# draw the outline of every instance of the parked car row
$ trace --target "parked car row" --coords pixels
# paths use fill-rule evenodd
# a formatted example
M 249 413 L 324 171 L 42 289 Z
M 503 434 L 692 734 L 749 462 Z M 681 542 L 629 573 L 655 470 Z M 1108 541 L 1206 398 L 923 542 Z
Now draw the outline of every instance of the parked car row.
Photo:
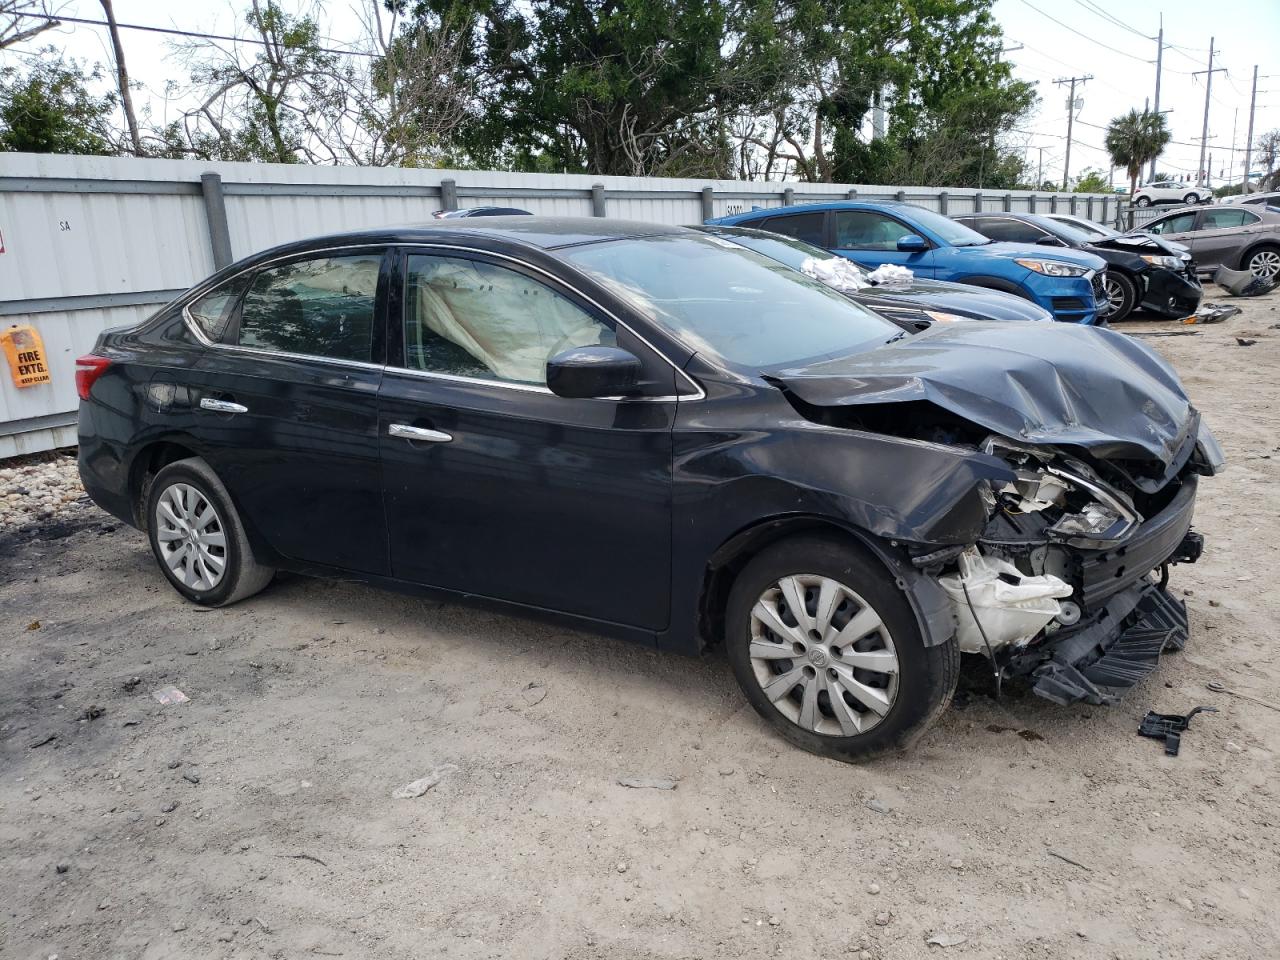
M 145 532 L 160 572 L 183 598 L 208 607 L 236 603 L 266 588 L 277 569 L 483 603 L 689 655 L 720 646 L 748 702 L 780 736 L 810 751 L 846 761 L 913 744 L 951 701 L 962 653 L 983 657 L 997 678 L 1019 678 L 1051 702 L 1111 704 L 1189 638 L 1186 608 L 1167 588 L 1169 565 L 1196 561 L 1204 543 L 1192 527 L 1199 478 L 1221 470 L 1222 453 L 1170 366 L 1139 340 L 1093 326 L 1104 260 L 1082 249 L 994 242 L 960 223 L 904 205 L 852 204 L 734 218 L 773 227 L 773 235 L 722 222 L 694 229 L 622 221 L 508 216 L 447 218 L 425 227 L 326 236 L 257 253 L 200 282 L 139 325 L 108 330 L 78 363 L 80 476 L 95 503 Z M 864 286 L 885 253 L 919 270 L 909 285 Z M 954 321 L 1018 308 L 1025 322 Z

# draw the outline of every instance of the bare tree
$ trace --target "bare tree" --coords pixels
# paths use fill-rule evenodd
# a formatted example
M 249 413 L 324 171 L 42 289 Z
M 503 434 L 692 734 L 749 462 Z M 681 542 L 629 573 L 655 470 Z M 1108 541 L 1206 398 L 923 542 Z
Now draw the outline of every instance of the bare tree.
M 53 9 L 48 0 L 0 0 L 0 49 L 32 39 L 41 33 L 59 25 L 54 15 Z
M 143 153 L 138 124 L 129 87 L 129 81 L 123 48 L 111 0 L 100 0 L 107 19 L 108 29 L 112 44 L 115 63 L 118 89 L 134 155 L 139 157 Z

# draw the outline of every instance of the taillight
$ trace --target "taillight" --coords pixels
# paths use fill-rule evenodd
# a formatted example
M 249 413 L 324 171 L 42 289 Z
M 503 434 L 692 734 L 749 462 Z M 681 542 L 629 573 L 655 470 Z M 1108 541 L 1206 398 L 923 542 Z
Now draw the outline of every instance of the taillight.
M 111 364 L 112 360 L 94 355 L 86 355 L 76 360 L 76 371 L 75 375 L 77 391 L 81 400 L 87 400 L 92 386 Z

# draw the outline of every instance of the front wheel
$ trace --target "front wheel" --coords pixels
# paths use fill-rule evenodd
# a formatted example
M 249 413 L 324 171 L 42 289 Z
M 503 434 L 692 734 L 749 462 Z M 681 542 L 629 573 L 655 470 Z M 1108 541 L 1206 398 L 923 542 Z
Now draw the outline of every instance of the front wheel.
M 1262 247 L 1251 253 L 1247 258 L 1243 268 L 1248 270 L 1257 278 L 1267 280 L 1280 277 L 1280 247 Z
M 146 507 L 148 536 L 159 567 L 174 588 L 187 599 L 205 606 L 225 606 L 261 591 L 273 578 L 275 570 L 255 562 L 241 522 L 225 486 L 202 458 L 194 457 L 171 463 L 158 472 L 149 488 Z
M 1108 272 L 1104 277 L 1103 283 L 1105 298 L 1098 315 L 1107 323 L 1117 322 L 1126 318 L 1133 310 L 1136 300 L 1136 288 L 1133 282 L 1123 274 Z
M 754 709 L 785 739 L 813 753 L 848 763 L 911 745 L 930 727 L 950 702 L 958 678 L 959 650 L 954 637 L 939 646 L 926 647 L 912 608 L 882 563 L 857 545 L 834 538 L 807 536 L 782 541 L 753 558 L 738 576 L 730 593 L 726 621 L 728 658 L 737 681 Z
M 1200 196 L 1193 192 L 1188 192 L 1183 199 L 1184 204 L 1194 205 L 1200 202 Z
M 1152 201 L 1148 196 L 1140 196 L 1135 202 L 1136 207 L 1149 207 Z

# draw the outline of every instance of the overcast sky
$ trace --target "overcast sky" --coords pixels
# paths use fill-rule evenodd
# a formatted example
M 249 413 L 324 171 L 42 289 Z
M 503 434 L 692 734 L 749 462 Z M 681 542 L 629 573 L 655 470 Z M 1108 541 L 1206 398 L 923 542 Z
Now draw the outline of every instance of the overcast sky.
M 1061 180 L 1066 147 L 1067 89 L 1053 84 L 1055 79 L 1092 74 L 1093 79 L 1077 86 L 1077 98 L 1082 99 L 1073 133 L 1070 173 L 1075 177 L 1088 167 L 1108 169 L 1102 129 L 1110 119 L 1154 96 L 1156 35 L 1163 14 L 1165 49 L 1160 105 L 1168 114 L 1174 141 L 1159 163 L 1161 171 L 1194 176 L 1197 167 L 1205 94 L 1204 77 L 1191 74 L 1206 69 L 1210 36 L 1215 38 L 1215 65 L 1228 71 L 1214 74 L 1209 119 L 1209 147 L 1214 185 L 1241 177 L 1253 66 L 1259 64 L 1256 133 L 1280 127 L 1280 0 L 1065 0 L 997 0 L 994 11 L 1007 36 L 1008 55 L 1018 76 L 1036 84 L 1042 99 L 1037 111 L 1021 129 L 1033 169 L 1043 156 L 1043 178 Z M 185 0 L 181 4 L 154 0 L 114 0 L 118 21 L 224 35 L 234 31 L 243 3 L 224 0 Z M 122 36 L 131 75 L 146 88 L 135 97 L 138 107 L 149 106 L 158 122 L 174 109 L 165 102 L 166 82 L 183 80 L 186 71 L 172 53 L 173 38 L 126 29 Z M 29 56 L 38 46 L 55 44 L 77 58 L 111 68 L 110 48 L 103 27 L 67 25 L 25 46 Z M 324 29 L 339 47 L 348 45 L 356 35 L 355 0 L 317 4 Z M 100 20 L 103 12 L 97 0 L 69 0 L 58 7 L 63 15 Z M 304 6 L 298 0 L 283 0 L 287 10 Z M 1123 171 L 1115 171 L 1117 185 L 1125 180 Z M 1124 27 L 1106 18 L 1101 10 L 1123 23 Z M 1233 125 L 1236 151 L 1232 170 Z

